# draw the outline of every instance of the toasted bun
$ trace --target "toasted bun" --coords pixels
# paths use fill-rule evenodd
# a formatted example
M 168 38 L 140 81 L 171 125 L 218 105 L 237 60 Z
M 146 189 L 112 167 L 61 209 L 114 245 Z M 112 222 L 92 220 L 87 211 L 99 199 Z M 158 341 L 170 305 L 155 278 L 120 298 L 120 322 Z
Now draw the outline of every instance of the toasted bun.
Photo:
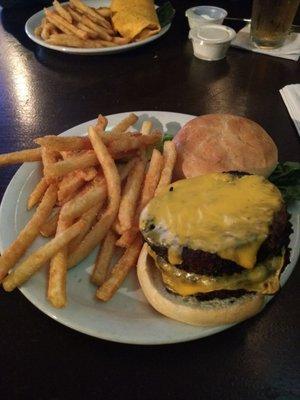
M 272 139 L 260 125 L 246 118 L 227 114 L 212 114 L 201 116 L 193 119 L 183 126 L 174 139 L 177 149 L 177 160 L 175 168 L 175 175 L 176 179 L 187 178 L 214 172 L 238 171 L 251 173 L 268 177 L 276 166 L 278 161 L 278 153 L 277 148 Z
M 232 298 L 223 300 L 219 299 L 204 302 L 200 302 L 195 299 L 185 300 L 180 296 L 173 295 L 166 290 L 162 282 L 161 276 L 159 271 L 154 264 L 153 260 L 148 254 L 148 245 L 144 244 L 142 251 L 141 251 L 137 266 L 137 273 L 140 284 L 144 294 L 151 305 L 160 313 L 172 319 L 192 325 L 203 326 L 213 326 L 231 324 L 240 322 L 253 316 L 259 312 L 263 307 L 265 303 L 265 298 L 263 295 L 253 294 L 246 295 L 239 298 Z

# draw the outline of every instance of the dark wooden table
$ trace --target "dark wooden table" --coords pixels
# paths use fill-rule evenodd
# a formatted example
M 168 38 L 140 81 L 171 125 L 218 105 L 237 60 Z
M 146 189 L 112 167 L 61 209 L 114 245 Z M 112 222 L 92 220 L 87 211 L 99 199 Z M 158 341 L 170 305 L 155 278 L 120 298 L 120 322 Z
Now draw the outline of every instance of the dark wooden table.
M 183 11 L 196 2 L 173 0 L 177 15 L 169 32 L 158 41 L 134 51 L 118 55 L 85 57 L 66 55 L 40 48 L 25 37 L 24 23 L 37 9 L 2 10 L 0 30 L 1 55 L 0 60 L 0 152 L 6 152 L 30 147 L 35 137 L 51 133 L 59 133 L 82 122 L 92 119 L 100 112 L 106 114 L 137 110 L 165 110 L 199 115 L 209 113 L 233 113 L 247 116 L 261 124 L 277 143 L 281 160 L 299 160 L 300 147 L 299 138 L 279 94 L 279 89 L 288 84 L 299 82 L 300 72 L 299 63 L 231 48 L 226 59 L 215 63 L 204 62 L 193 57 L 191 44 L 187 38 L 188 30 Z M 0 314 L 0 398 L 5 399 L 158 399 L 263 399 L 294 400 L 300 397 L 299 376 L 299 285 L 299 264 L 292 276 L 275 300 L 258 316 L 220 334 L 197 341 L 175 345 L 146 347 L 117 344 L 89 337 L 62 326 L 41 313 L 17 291 L 7 295 L 1 288 Z M 232 16 L 249 17 L 251 2 L 242 1 L 209 1 L 227 8 Z M 0 192 L 2 196 L 17 167 L 1 168 Z

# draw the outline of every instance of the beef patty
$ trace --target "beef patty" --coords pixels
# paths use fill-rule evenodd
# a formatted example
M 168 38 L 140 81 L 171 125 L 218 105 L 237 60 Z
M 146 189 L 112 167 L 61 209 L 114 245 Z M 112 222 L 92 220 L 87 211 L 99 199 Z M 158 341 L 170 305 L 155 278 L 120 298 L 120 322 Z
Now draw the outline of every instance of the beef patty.
M 241 272 L 245 269 L 232 261 L 223 259 L 216 254 L 211 253 L 200 250 L 194 250 L 187 247 L 183 247 L 182 254 L 182 263 L 176 266 L 177 268 L 202 275 L 214 276 L 229 275 Z M 258 262 L 264 261 L 268 257 L 278 255 L 283 247 L 287 247 L 289 243 L 289 237 L 292 231 L 288 213 L 284 204 L 279 212 L 275 214 L 268 236 L 261 246 L 256 257 Z M 163 246 L 158 246 L 152 243 L 148 242 L 149 245 L 155 253 L 163 258 L 168 263 L 168 248 Z

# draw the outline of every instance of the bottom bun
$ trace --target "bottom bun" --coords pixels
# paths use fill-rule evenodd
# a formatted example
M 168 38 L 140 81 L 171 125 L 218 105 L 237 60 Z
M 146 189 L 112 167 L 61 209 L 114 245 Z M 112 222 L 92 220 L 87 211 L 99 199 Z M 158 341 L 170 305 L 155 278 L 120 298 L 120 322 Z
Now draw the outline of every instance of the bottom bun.
M 213 326 L 238 323 L 255 315 L 264 307 L 265 301 L 265 296 L 258 294 L 248 294 L 238 298 L 216 299 L 208 301 L 199 301 L 191 296 L 185 298 L 168 292 L 163 284 L 160 273 L 153 260 L 148 253 L 148 245 L 144 244 L 142 251 L 141 251 L 137 266 L 137 273 L 140 285 L 146 298 L 153 307 L 162 314 L 172 319 L 192 325 L 203 326 Z

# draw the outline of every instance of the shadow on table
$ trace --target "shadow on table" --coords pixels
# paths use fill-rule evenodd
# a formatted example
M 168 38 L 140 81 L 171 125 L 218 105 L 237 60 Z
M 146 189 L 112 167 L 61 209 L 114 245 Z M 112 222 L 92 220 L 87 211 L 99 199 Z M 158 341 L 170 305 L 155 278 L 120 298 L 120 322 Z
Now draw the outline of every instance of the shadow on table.
M 32 6 L 28 7 L 6 8 L 1 10 L 1 21 L 4 29 L 11 34 L 26 48 L 31 51 L 34 51 L 35 45 L 27 36 L 25 32 L 25 24 L 27 20 L 35 13 L 40 10 L 41 5 L 33 7 Z

